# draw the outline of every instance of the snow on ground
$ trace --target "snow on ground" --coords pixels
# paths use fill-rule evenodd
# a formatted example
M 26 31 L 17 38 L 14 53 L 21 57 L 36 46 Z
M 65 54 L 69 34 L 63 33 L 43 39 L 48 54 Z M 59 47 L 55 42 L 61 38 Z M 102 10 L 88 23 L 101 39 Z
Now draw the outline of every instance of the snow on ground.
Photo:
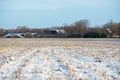
M 0 80 L 120 80 L 120 39 L 0 39 Z

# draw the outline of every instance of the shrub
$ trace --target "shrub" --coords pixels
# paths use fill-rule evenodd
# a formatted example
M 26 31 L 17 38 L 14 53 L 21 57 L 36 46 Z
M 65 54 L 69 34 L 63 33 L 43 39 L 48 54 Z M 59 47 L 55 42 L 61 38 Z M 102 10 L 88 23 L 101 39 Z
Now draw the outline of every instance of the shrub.
M 70 34 L 69 33 L 68 38 L 81 38 L 81 34 Z
M 103 33 L 99 33 L 99 37 L 102 38 L 107 38 L 107 34 Z
M 85 38 L 99 38 L 99 34 L 96 32 L 89 32 L 85 34 L 84 37 Z

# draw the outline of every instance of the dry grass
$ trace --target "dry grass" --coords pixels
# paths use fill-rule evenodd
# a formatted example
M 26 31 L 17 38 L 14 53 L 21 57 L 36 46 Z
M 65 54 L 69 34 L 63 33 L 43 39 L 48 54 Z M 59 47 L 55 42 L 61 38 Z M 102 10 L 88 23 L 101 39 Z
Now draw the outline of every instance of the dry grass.
M 0 80 L 4 78 L 4 79 L 15 80 L 21 79 L 25 80 L 34 79 L 32 80 L 44 79 L 55 80 L 53 79 L 66 80 L 84 80 L 95 79 L 100 80 L 98 79 L 107 80 L 116 79 L 120 79 L 119 73 L 120 67 L 118 67 L 120 64 L 120 39 L 71 39 L 60 39 L 54 38 L 56 39 L 50 38 L 46 39 L 46 38 L 35 39 L 27 38 L 29 39 L 24 38 L 20 39 L 14 39 L 0 39 L 0 61 L 1 59 L 0 66 Z M 40 78 L 35 78 L 34 75 L 38 76 Z M 111 72 L 111 73 L 108 72 L 112 71 Z M 8 74 L 9 76 L 6 75 Z

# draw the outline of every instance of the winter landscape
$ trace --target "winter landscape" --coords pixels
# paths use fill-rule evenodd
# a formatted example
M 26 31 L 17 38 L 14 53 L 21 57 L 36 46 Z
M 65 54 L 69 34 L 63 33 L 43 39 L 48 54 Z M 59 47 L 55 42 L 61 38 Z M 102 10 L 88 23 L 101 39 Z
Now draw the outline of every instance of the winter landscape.
M 66 39 L 60 38 L 61 39 L 55 38 L 38 38 L 34 39 L 30 38 L 18 38 L 20 39 L 13 38 L 9 39 L 1 38 L 0 41 L 0 80 L 120 80 L 120 40 L 119 38 L 115 39 L 116 38 L 99 39 L 95 39 L 71 38 L 64 38 Z

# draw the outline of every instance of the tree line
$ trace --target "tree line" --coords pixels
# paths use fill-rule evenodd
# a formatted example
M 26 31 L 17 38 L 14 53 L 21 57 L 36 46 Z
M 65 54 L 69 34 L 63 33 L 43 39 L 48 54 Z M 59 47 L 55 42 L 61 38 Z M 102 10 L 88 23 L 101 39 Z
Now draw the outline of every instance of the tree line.
M 66 32 L 67 37 L 72 38 L 99 38 L 114 37 L 120 37 L 120 22 L 114 22 L 111 20 L 107 23 L 100 26 L 99 25 L 92 27 L 91 28 L 89 20 L 81 20 L 74 22 L 75 23 L 69 25 L 65 24 L 61 26 L 53 27 L 56 29 L 64 29 Z M 0 36 L 3 36 L 8 33 L 24 33 L 29 32 L 34 33 L 45 34 L 45 32 L 46 28 L 30 28 L 26 26 L 19 26 L 15 29 L 0 29 Z
M 81 20 L 77 21 L 70 25 L 65 25 L 59 28 L 62 28 L 67 31 L 70 37 L 80 37 L 84 38 L 82 37 L 87 38 L 99 38 L 114 37 L 120 37 L 120 22 L 114 22 L 111 20 L 107 23 L 100 26 L 99 25 L 92 27 L 89 25 L 89 20 Z

